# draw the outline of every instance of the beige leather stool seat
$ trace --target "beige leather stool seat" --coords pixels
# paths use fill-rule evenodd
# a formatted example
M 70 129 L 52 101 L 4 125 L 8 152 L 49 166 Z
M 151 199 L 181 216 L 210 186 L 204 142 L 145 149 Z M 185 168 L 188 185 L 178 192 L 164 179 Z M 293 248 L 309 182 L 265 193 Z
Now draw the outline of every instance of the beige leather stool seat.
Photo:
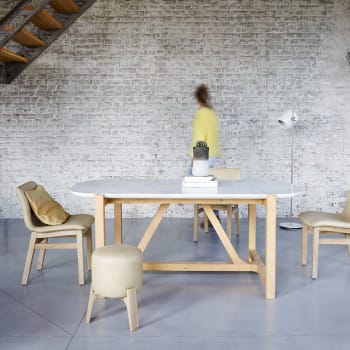
M 142 288 L 143 280 L 143 259 L 141 250 L 136 247 L 128 245 L 109 245 L 95 250 L 92 255 L 92 280 L 86 318 L 86 323 L 90 322 L 93 304 L 97 297 L 102 297 L 121 298 L 125 302 L 128 313 L 130 332 L 136 330 L 139 326 L 137 312 L 137 297 L 136 292 Z

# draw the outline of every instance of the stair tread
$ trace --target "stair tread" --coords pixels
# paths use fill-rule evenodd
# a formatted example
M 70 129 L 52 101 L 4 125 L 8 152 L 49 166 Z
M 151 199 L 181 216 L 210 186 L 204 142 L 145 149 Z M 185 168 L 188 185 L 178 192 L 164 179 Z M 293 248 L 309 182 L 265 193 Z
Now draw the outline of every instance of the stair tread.
M 78 6 L 74 1 L 75 0 L 51 0 L 49 4 L 56 12 L 61 13 L 69 14 L 72 13 L 78 13 L 80 12 L 80 8 Z
M 64 28 L 63 24 L 59 21 L 46 10 L 42 9 L 43 10 L 40 10 L 38 14 L 31 18 L 31 22 L 41 29 L 48 30 L 63 30 Z M 23 8 L 25 10 L 33 10 L 36 8 L 32 5 L 28 5 Z
M 98 0 L 17 0 L 17 3 L 4 18 L 0 20 L 1 25 L 0 34 L 1 39 L 0 54 L 0 84 L 9 84 L 32 62 L 44 52 L 47 47 L 59 37 L 68 28 L 79 18 L 81 14 L 91 7 Z M 20 50 L 15 49 L 17 45 L 11 45 L 16 42 L 22 45 Z M 13 26 L 7 34 L 5 26 Z M 4 48 L 11 39 L 12 44 Z
M 5 48 L 0 48 L 0 60 L 6 62 L 15 62 L 28 63 L 29 61 L 29 59 L 25 57 L 11 51 Z
M 45 42 L 38 38 L 37 36 L 23 28 L 17 32 L 12 38 L 14 41 L 24 46 L 31 47 L 45 46 Z M 8 31 L 13 30 L 14 26 L 6 26 L 5 25 L 4 30 Z

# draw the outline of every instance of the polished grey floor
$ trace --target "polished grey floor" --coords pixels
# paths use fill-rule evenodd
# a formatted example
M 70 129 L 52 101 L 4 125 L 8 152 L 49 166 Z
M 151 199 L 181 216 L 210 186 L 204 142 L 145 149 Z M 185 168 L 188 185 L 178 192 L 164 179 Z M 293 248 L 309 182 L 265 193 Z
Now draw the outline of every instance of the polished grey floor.
M 258 349 L 269 350 L 309 349 L 350 349 L 350 300 L 349 296 L 350 282 L 349 258 L 345 246 L 320 246 L 319 279 L 312 281 L 310 264 L 306 267 L 300 266 L 301 240 L 301 231 L 278 230 L 277 271 L 277 297 L 275 301 L 265 300 L 262 284 L 257 275 L 252 273 L 144 273 L 144 289 L 139 294 L 139 319 L 141 328 L 134 333 L 129 333 L 126 310 L 122 301 L 117 299 L 101 299 L 95 302 L 92 322 L 87 326 L 84 321 L 91 275 L 86 271 L 86 286 L 78 286 L 75 251 L 48 251 L 43 271 L 36 271 L 33 265 L 28 286 L 22 287 L 20 283 L 29 236 L 21 220 L 7 219 L 0 222 L 0 349 L 141 349 Z M 147 260 L 228 260 L 214 232 L 207 234 L 201 233 L 198 244 L 192 242 L 192 221 L 188 219 L 165 218 L 145 254 Z M 125 243 L 136 244 L 148 222 L 146 219 L 126 219 L 124 223 Z M 246 257 L 247 245 L 247 222 L 242 218 L 240 239 L 233 238 L 235 245 L 242 256 Z M 263 220 L 258 220 L 258 246 L 264 252 Z M 112 241 L 111 222 L 108 222 L 108 242 Z

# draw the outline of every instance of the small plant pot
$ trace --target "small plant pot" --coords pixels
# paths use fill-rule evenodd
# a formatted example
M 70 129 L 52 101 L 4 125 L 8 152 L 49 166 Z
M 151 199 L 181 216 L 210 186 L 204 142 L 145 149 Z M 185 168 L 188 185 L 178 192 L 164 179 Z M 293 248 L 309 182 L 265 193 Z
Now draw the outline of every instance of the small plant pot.
M 208 160 L 209 156 L 209 148 L 207 147 L 193 147 L 193 159 L 196 160 Z
M 209 155 L 209 148 L 207 147 L 193 147 L 193 154 L 192 175 L 195 176 L 208 176 L 209 174 L 209 165 L 208 161 Z
M 208 160 L 193 160 L 192 169 L 192 175 L 195 176 L 208 176 L 209 174 L 209 165 Z

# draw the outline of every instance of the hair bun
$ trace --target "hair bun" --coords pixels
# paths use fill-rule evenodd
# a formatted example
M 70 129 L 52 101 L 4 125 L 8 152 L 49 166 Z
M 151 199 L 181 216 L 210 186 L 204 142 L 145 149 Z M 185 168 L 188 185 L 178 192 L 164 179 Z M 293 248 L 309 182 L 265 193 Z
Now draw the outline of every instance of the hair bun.
M 198 102 L 199 102 L 205 106 L 209 107 L 209 95 L 208 88 L 206 84 L 201 84 L 196 88 L 195 95 L 195 96 Z
M 208 88 L 206 84 L 200 84 L 197 89 L 199 90 L 206 91 L 208 92 Z

